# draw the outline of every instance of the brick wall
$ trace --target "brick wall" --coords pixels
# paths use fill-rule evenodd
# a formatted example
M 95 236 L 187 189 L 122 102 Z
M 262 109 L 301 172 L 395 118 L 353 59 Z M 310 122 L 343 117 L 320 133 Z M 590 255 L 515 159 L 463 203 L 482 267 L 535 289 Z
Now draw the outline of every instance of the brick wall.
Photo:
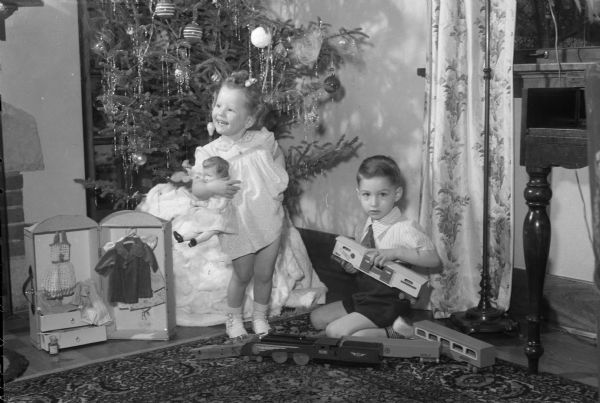
M 24 229 L 25 227 L 23 205 L 23 178 L 21 173 L 17 172 L 7 172 L 5 175 L 6 184 L 5 182 L 7 205 L 7 215 L 9 246 L 11 290 L 13 310 L 15 312 L 23 311 L 27 309 L 27 301 L 22 294 L 22 286 L 27 276 L 27 271 L 25 267 Z

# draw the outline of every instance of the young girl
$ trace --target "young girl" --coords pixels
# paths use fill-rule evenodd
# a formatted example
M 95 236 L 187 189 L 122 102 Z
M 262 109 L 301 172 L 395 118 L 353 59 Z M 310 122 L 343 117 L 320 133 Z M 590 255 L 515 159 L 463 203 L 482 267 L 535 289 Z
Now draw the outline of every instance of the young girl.
M 400 200 L 403 193 L 401 173 L 397 165 L 391 158 L 384 156 L 374 156 L 364 160 L 358 169 L 357 180 L 358 186 L 357 190 L 360 203 L 368 217 L 364 225 L 357 227 L 354 238 L 369 248 L 367 253 L 371 254 L 375 265 L 380 266 L 389 261 L 397 260 L 411 265 L 434 269 L 440 265 L 440 259 L 431 240 L 420 230 L 417 224 L 405 217 L 396 205 Z M 384 328 L 389 337 L 408 336 L 412 334 L 412 328 L 406 320 L 410 312 L 410 301 L 398 289 L 392 288 L 376 280 L 346 264 L 344 268 L 347 272 L 356 273 L 357 292 L 341 301 L 336 301 L 320 307 L 310 313 L 311 322 L 316 329 L 324 329 L 327 336 L 337 338 L 348 335 L 363 336 L 378 335 Z
M 273 275 L 284 218 L 282 200 L 288 181 L 283 155 L 272 133 L 265 129 L 253 130 L 262 111 L 260 87 L 249 79 L 247 71 L 234 73 L 224 81 L 216 96 L 212 111 L 212 122 L 220 137 L 207 145 L 196 150 L 195 163 L 198 168 L 206 158 L 217 155 L 227 160 L 230 164 L 231 177 L 240 181 L 239 190 L 233 197 L 232 202 L 238 218 L 238 232 L 234 234 L 221 234 L 221 243 L 223 250 L 232 260 L 234 269 L 227 290 L 228 317 L 225 329 L 230 339 L 248 334 L 243 325 L 242 315 L 246 289 L 252 278 L 254 299 L 252 322 L 253 331 L 257 334 L 267 334 L 270 329 L 267 316 L 272 287 Z M 232 192 L 232 186 L 215 181 L 209 183 L 197 182 L 192 187 L 193 194 L 201 199 L 216 195 L 226 196 L 228 192 Z

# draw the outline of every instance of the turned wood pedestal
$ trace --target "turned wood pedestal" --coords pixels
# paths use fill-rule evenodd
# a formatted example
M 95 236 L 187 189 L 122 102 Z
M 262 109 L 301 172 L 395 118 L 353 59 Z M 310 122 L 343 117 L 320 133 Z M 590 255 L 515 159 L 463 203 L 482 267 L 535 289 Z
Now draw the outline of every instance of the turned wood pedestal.
M 551 225 L 547 210 L 553 193 L 548 178 L 553 166 L 572 169 L 585 167 L 588 163 L 587 148 L 587 134 L 585 118 L 585 71 L 594 63 L 563 63 L 559 66 L 551 63 L 514 65 L 515 95 L 522 95 L 521 147 L 520 164 L 525 167 L 530 178 L 523 193 L 528 209 L 523 225 L 523 244 L 528 283 L 529 305 L 527 319 L 527 342 L 525 349 L 530 373 L 537 373 L 539 360 L 544 351 L 540 338 L 541 322 L 543 315 L 541 308 L 546 270 L 551 238 Z

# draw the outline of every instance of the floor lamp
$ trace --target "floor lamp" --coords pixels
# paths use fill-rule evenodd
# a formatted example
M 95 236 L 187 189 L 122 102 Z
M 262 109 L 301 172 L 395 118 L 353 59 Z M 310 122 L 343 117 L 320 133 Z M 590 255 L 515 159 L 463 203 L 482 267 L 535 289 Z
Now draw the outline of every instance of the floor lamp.
M 483 194 L 483 246 L 482 271 L 480 285 L 480 300 L 477 306 L 471 308 L 466 311 L 452 314 L 451 319 L 452 323 L 465 333 L 474 333 L 509 332 L 517 328 L 517 323 L 509 318 L 505 311 L 491 305 L 490 298 L 489 248 L 489 153 L 489 143 L 490 129 L 489 125 L 490 107 L 490 81 L 491 77 L 490 58 L 490 22 L 491 0 L 486 0 L 485 9 L 486 16 L 485 29 L 485 63 L 483 71 L 485 83 L 484 104 L 484 145 Z

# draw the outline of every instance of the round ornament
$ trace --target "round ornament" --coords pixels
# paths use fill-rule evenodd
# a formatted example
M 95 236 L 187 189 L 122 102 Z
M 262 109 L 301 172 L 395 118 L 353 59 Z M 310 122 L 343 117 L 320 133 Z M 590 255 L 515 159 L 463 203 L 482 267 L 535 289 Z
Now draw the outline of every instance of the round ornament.
M 132 156 L 132 160 L 134 163 L 135 164 L 139 166 L 142 166 L 147 162 L 147 158 L 145 154 L 141 153 L 133 153 Z
M 157 3 L 155 10 L 155 14 L 157 17 L 166 18 L 170 18 L 174 16 L 175 14 L 175 5 L 170 1 L 166 0 L 162 0 Z
M 106 46 L 103 41 L 99 41 L 93 45 L 92 50 L 94 52 L 97 54 L 101 55 L 105 53 L 106 51 Z
M 191 41 L 197 41 L 202 39 L 202 36 L 203 32 L 201 28 L 196 22 L 192 22 L 186 26 L 185 27 L 183 31 L 183 37 L 188 40 Z
M 252 31 L 250 38 L 251 42 L 255 47 L 260 48 L 264 48 L 270 45 L 272 41 L 272 36 L 270 32 L 263 27 L 259 26 Z
M 336 74 L 332 74 L 325 78 L 325 79 L 323 83 L 323 88 L 330 94 L 335 92 L 339 89 L 341 85 L 340 80 L 334 75 Z

